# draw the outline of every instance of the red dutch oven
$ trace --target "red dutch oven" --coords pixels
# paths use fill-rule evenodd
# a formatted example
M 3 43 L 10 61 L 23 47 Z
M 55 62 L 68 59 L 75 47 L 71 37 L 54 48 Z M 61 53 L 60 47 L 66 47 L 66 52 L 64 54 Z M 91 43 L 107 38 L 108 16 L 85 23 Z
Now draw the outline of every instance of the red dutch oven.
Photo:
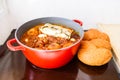
M 82 39 L 84 35 L 84 31 L 82 27 L 80 26 L 82 26 L 82 22 L 78 20 L 71 20 L 63 18 L 57 17 L 43 17 L 45 18 L 41 18 L 29 21 L 24 24 L 17 29 L 15 33 L 15 38 L 7 41 L 7 45 L 10 50 L 15 51 L 21 50 L 26 58 L 33 64 L 38 67 L 43 68 L 51 69 L 56 68 L 62 67 L 63 66 L 70 62 L 71 60 L 75 55 L 77 51 L 79 46 L 80 46 L 80 42 Z M 58 24 L 62 25 L 67 26 L 74 29 L 75 31 L 79 33 L 80 37 L 80 40 L 75 43 L 72 45 L 68 47 L 55 50 L 40 50 L 32 48 L 29 47 L 20 42 L 20 38 L 23 34 L 25 32 L 29 29 L 41 23 L 47 23 Z M 16 46 L 12 45 L 15 43 L 17 43 L 20 45 Z

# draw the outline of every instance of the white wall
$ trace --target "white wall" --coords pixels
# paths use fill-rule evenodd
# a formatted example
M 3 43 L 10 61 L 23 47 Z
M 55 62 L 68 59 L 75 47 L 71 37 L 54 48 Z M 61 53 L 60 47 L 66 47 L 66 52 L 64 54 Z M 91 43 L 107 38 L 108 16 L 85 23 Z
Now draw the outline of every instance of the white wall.
M 10 1 L 9 7 L 10 11 L 14 17 L 18 19 L 18 22 L 22 23 L 22 21 L 26 21 L 35 18 L 47 16 L 56 16 L 63 17 L 71 19 L 79 19 L 83 21 L 84 25 L 85 26 L 89 27 L 97 25 L 95 24 L 98 23 L 113 23 L 115 24 L 120 23 L 120 0 L 23 0 L 11 0 L 13 1 L 8 0 Z
M 25 22 L 35 18 L 50 16 L 62 17 L 72 19 L 78 19 L 83 21 L 84 25 L 83 25 L 85 29 L 87 28 L 96 27 L 96 24 L 99 23 L 117 24 L 120 24 L 120 0 L 6 0 L 7 6 L 8 11 L 9 15 L 8 19 L 6 20 L 6 22 L 9 22 L 10 25 L 8 26 L 6 25 L 5 27 L 12 30 L 13 28 L 17 28 Z M 7 35 L 9 34 L 5 35 L 4 36 L 9 36 Z M 0 23 L 0 25 L 2 24 L 4 23 Z M 5 30 L 8 31 L 10 30 Z M 3 22 L 5 23 L 5 21 Z M 3 35 L 3 33 L 1 34 Z

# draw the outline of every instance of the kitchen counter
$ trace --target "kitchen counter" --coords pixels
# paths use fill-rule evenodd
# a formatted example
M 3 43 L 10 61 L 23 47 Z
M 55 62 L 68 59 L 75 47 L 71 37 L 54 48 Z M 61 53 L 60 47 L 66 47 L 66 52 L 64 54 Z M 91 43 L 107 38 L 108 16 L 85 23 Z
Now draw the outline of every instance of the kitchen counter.
M 119 76 L 114 66 L 114 63 L 112 59 L 109 63 L 102 66 L 96 67 L 89 66 L 84 64 L 78 60 L 76 56 L 74 58 L 71 62 L 64 66 L 60 68 L 56 69 L 45 69 L 39 68 L 30 63 L 24 56 L 21 51 L 14 52 L 9 50 L 6 46 L 5 43 L 4 50 L 1 54 L 0 59 L 0 80 L 119 80 Z M 11 34 L 8 39 L 9 41 L 9 39 L 14 37 L 14 31 L 15 31 L 14 29 L 11 33 Z M 3 50 L 1 47 L 2 50 L 0 52 Z

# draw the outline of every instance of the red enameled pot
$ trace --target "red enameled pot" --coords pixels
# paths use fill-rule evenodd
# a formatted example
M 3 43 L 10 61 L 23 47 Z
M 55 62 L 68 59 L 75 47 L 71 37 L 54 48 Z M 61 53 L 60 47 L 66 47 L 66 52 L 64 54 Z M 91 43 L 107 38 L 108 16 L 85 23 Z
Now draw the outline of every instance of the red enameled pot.
M 18 28 L 15 33 L 15 38 L 7 41 L 7 45 L 10 50 L 15 51 L 21 50 L 26 58 L 33 64 L 38 67 L 43 68 L 49 69 L 58 68 L 63 66 L 70 62 L 71 60 L 75 55 L 77 51 L 79 46 L 80 46 L 80 42 L 82 39 L 84 35 L 84 31 L 82 27 L 80 26 L 82 26 L 82 22 L 78 20 L 71 20 L 63 18 L 57 17 L 45 17 L 43 18 L 35 19 L 27 22 Z M 20 42 L 20 39 L 21 35 L 29 29 L 41 23 L 48 23 L 59 24 L 70 27 L 71 28 L 72 28 L 78 32 L 80 36 L 81 37 L 79 41 L 72 45 L 68 47 L 56 50 L 39 50 L 32 48 L 29 47 Z M 16 46 L 12 45 L 15 43 L 17 43 L 20 45 Z

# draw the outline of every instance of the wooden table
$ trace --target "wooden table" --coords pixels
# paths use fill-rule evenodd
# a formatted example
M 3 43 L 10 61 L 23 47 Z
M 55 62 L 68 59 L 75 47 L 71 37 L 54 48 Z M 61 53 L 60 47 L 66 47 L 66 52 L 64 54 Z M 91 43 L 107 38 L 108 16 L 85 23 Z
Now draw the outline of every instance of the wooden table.
M 10 51 L 5 45 L 4 48 L 5 49 L 2 53 L 0 57 L 0 80 L 120 80 L 117 72 L 113 64 L 113 60 L 112 59 L 109 63 L 102 66 L 96 67 L 92 67 L 84 64 L 78 60 L 76 56 L 74 58 L 71 62 L 64 66 L 60 68 L 56 69 L 45 69 L 39 68 L 31 64 L 24 56 L 21 51 L 15 52 Z M 11 34 L 9 38 L 9 39 L 14 37 L 14 29 Z M 1 51 L 4 49 L 0 48 Z

